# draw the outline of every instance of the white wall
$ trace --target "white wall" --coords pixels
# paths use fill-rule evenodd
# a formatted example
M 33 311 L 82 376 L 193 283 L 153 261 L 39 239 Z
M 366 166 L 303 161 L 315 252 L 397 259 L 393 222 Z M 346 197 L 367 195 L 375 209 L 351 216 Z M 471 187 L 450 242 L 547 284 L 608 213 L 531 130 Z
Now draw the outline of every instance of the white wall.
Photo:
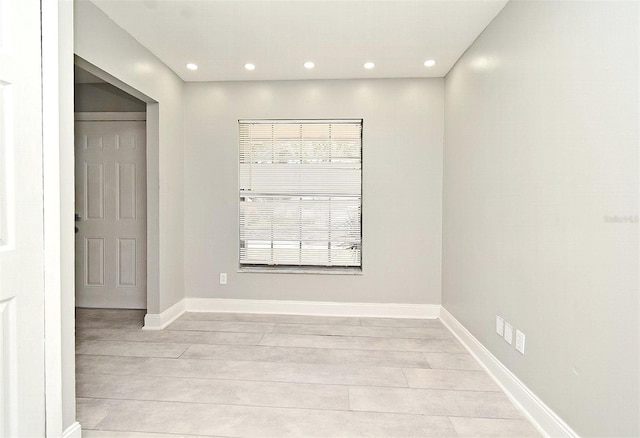
M 75 53 L 83 60 L 107 73 L 130 93 L 148 102 L 148 139 L 147 143 L 148 207 L 148 289 L 147 312 L 153 314 L 161 313 L 184 297 L 184 281 L 183 262 L 184 258 L 183 161 L 184 130 L 183 117 L 183 81 L 164 64 L 87 0 L 75 0 Z M 85 69 L 92 67 L 82 64 Z
M 95 84 L 91 83 L 82 83 L 74 85 L 74 106 L 75 112 L 146 112 L 146 103 L 135 98 L 123 92 L 110 84 L 104 83 Z
M 639 436 L 639 392 L 638 173 L 639 72 L 638 65 L 638 2 L 510 1 L 446 77 L 443 244 L 443 306 L 581 436 Z M 498 314 L 526 334 L 526 353 L 523 357 L 494 333 L 494 320 Z M 611 223 L 607 217 L 634 217 L 636 222 Z
M 329 81 L 204 83 L 186 83 L 185 206 L 185 283 L 187 297 L 351 302 L 440 304 L 442 139 L 443 133 L 443 79 L 416 79 L 412 80 L 363 80 Z M 333 275 L 238 273 L 238 119 L 258 118 L 363 118 L 363 275 Z M 228 272 L 228 285 L 219 285 L 218 274 Z

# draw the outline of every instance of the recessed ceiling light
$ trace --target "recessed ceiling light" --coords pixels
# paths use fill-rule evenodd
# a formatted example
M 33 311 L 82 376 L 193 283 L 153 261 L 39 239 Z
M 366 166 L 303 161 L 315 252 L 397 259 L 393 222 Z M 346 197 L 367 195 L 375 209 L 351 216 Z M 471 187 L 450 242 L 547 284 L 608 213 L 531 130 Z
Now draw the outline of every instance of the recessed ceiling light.
M 304 63 L 304 67 L 308 69 L 313 69 L 315 66 L 314 62 L 310 61 L 308 61 Z
M 432 59 L 424 62 L 424 66 L 427 67 L 431 67 L 435 65 L 436 63 L 436 61 Z
M 187 69 L 192 70 L 197 70 L 198 68 L 198 66 L 196 64 L 192 63 L 187 63 L 186 66 Z
M 376 65 L 372 62 L 367 62 L 364 64 L 364 68 L 369 69 L 373 69 L 375 66 Z
M 247 70 L 255 70 L 256 66 L 254 64 L 248 63 L 244 65 L 244 68 Z

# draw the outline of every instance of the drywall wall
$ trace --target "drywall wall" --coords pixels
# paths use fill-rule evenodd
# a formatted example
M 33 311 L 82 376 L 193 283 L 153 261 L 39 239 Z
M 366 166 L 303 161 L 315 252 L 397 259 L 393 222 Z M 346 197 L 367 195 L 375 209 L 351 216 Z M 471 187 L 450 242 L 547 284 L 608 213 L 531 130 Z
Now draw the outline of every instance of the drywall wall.
M 124 92 L 111 84 L 105 83 L 87 83 L 83 84 L 75 84 L 74 102 L 75 112 L 146 112 L 146 103 Z
M 187 297 L 382 303 L 440 304 L 441 240 L 441 203 L 443 104 L 444 79 L 412 79 L 408 80 L 363 80 L 270 82 L 187 83 L 185 111 L 185 281 Z M 330 118 L 363 118 L 363 275 L 324 275 L 308 274 L 238 273 L 238 119 L 275 119 L 279 118 L 300 119 Z M 228 284 L 220 285 L 217 277 L 222 272 L 228 273 Z
M 104 72 L 127 92 L 147 102 L 148 137 L 147 141 L 148 235 L 147 255 L 148 289 L 147 312 L 153 314 L 161 313 L 183 298 L 184 282 L 183 262 L 184 258 L 183 161 L 184 130 L 183 117 L 183 82 L 163 63 L 112 21 L 88 0 L 75 0 L 74 7 L 75 53 L 84 63 L 80 66 L 86 70 L 94 66 L 101 72 L 89 72 L 100 77 Z
M 638 214 L 638 77 L 638 2 L 598 1 L 590 2 L 510 1 L 446 77 L 443 232 L 443 306 L 581 436 L 639 436 L 639 359 Z M 527 336 L 524 357 L 495 333 L 495 315 L 500 315 Z

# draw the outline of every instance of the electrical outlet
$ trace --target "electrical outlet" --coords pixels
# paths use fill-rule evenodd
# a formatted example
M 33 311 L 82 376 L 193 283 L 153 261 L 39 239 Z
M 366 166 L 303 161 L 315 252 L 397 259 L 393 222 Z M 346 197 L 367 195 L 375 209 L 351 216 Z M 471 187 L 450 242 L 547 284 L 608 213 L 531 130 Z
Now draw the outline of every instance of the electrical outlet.
M 227 284 L 227 274 L 225 273 L 220 273 L 220 284 Z
M 498 316 L 496 316 L 496 333 L 500 336 L 502 337 L 504 333 L 504 320 L 502 317 Z
M 523 354 L 524 356 L 525 344 L 525 334 L 518 330 L 516 330 L 516 350 Z
M 504 339 L 508 344 L 512 344 L 513 340 L 513 330 L 512 325 L 505 321 L 504 326 Z

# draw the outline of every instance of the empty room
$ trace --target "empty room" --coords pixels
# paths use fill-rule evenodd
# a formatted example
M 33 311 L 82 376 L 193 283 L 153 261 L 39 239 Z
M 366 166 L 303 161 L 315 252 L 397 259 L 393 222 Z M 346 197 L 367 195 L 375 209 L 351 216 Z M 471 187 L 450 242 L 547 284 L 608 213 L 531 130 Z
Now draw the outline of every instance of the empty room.
M 45 2 L 0 0 L 0 239 L 0 436 L 137 437 L 634 437 L 640 436 L 640 268 L 638 230 L 640 90 L 640 2 L 633 0 L 583 1 L 541 0 L 66 0 Z

